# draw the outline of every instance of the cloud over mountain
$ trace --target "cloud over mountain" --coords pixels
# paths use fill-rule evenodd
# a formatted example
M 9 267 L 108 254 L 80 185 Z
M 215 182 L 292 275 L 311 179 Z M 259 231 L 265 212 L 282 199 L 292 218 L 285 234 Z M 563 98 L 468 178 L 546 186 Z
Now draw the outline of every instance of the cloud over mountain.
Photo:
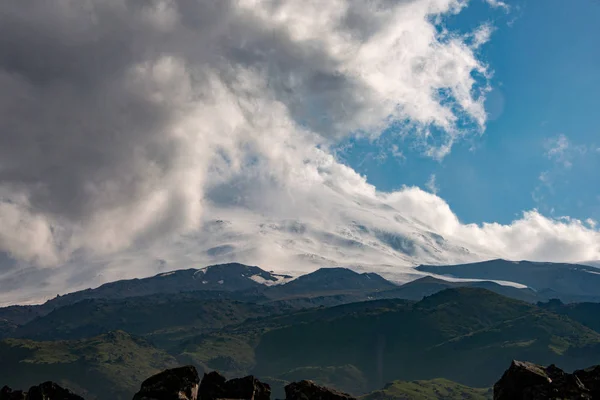
M 348 135 L 376 135 L 391 123 L 403 125 L 403 131 L 429 155 L 440 158 L 449 153 L 454 143 L 469 132 L 482 133 L 487 122 L 483 102 L 490 70 L 477 54 L 478 47 L 489 38 L 489 26 L 463 36 L 443 29 L 444 17 L 461 11 L 467 2 L 455 0 L 300 1 L 290 0 L 151 0 L 58 0 L 49 2 L 4 2 L 0 6 L 0 249 L 17 262 L 5 262 L 4 275 L 13 280 L 17 269 L 65 265 L 77 260 L 90 267 L 95 260 L 201 231 L 215 211 L 240 210 L 267 219 L 346 222 L 348 216 L 390 206 L 409 219 L 424 221 L 428 228 L 481 254 L 497 254 L 515 258 L 573 260 L 600 258 L 598 232 L 574 220 L 550 220 L 532 211 L 510 225 L 488 224 L 481 226 L 462 225 L 441 198 L 410 187 L 394 193 L 381 193 L 350 168 L 338 163 L 327 147 Z

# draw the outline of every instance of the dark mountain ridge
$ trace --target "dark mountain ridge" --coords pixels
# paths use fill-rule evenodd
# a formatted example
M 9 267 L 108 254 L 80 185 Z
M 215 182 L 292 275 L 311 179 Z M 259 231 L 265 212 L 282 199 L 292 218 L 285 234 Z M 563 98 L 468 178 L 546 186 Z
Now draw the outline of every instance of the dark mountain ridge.
M 600 269 L 594 267 L 576 264 L 521 261 L 510 261 L 498 259 L 487 261 L 460 265 L 446 266 L 421 265 L 415 269 L 423 272 L 469 279 L 496 280 L 515 282 L 528 286 L 546 298 L 557 297 L 567 302 L 578 301 L 600 301 Z
M 88 289 L 57 297 L 41 305 L 25 306 L 15 306 L 0 308 L 0 337 L 10 336 L 15 331 L 23 331 L 20 327 L 63 307 L 73 305 L 84 300 L 96 300 L 103 304 L 107 301 L 122 302 L 132 307 L 138 307 L 133 298 L 146 296 L 149 308 L 166 299 L 175 303 L 216 299 L 227 299 L 260 304 L 271 302 L 278 302 L 276 307 L 287 310 L 323 306 L 330 306 L 359 301 L 387 298 L 400 298 L 417 300 L 445 289 L 461 287 L 480 287 L 513 298 L 533 303 L 546 301 L 557 298 L 567 302 L 580 299 L 590 300 L 595 297 L 562 293 L 550 288 L 538 290 L 517 288 L 486 281 L 451 282 L 427 276 L 402 285 L 395 284 L 374 273 L 360 273 L 344 268 L 322 268 L 314 272 L 293 279 L 289 276 L 271 273 L 254 266 L 248 266 L 237 263 L 210 266 L 202 269 L 191 269 L 166 272 L 148 278 L 125 280 L 108 283 L 94 289 Z M 520 277 L 509 272 L 496 271 L 507 265 L 522 265 L 500 260 L 485 263 L 479 263 L 462 266 L 420 266 L 420 270 L 438 274 L 455 271 L 454 275 L 465 272 L 462 277 L 478 279 L 515 280 Z M 578 287 L 577 281 L 585 278 L 592 280 L 600 276 L 589 272 L 593 267 L 575 266 L 571 264 L 525 263 L 524 269 L 533 264 L 535 271 L 527 271 L 520 273 L 530 280 L 539 275 L 557 274 L 569 266 L 567 275 L 576 281 L 559 283 L 561 288 Z M 548 278 L 542 278 L 539 282 L 547 282 Z M 112 324 L 116 330 L 118 325 Z

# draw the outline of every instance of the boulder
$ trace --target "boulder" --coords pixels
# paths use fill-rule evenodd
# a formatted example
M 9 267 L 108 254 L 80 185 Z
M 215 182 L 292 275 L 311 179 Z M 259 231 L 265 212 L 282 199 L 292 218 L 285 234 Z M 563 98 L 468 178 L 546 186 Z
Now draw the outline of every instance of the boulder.
M 255 400 L 270 400 L 271 389 L 269 385 L 261 382 L 252 376 L 247 376 L 243 378 L 239 378 L 228 380 L 217 372 L 215 371 L 208 374 L 205 374 L 200 385 L 198 400 L 234 399 Z
M 134 395 L 134 400 L 198 400 L 199 376 L 194 366 L 185 366 L 166 370 L 147 379 L 142 383 L 140 391 Z
M 345 393 L 339 392 L 335 390 L 320 386 L 311 381 L 305 380 L 298 382 L 294 382 L 286 386 L 285 385 L 286 400 L 356 400 L 355 398 Z
M 53 382 L 49 381 L 36 386 L 31 387 L 28 392 L 26 399 L 29 400 L 83 400 L 82 397 L 75 394 L 69 390 L 64 388 Z
M 562 370 L 554 365 L 547 367 L 540 366 L 529 362 L 513 361 L 508 369 L 494 386 L 494 400 L 544 400 L 557 399 L 566 400 L 577 399 L 581 400 L 588 399 L 593 399 L 592 395 L 590 391 L 575 374 L 566 373 Z
M 578 370 L 573 373 L 583 384 L 589 391 L 590 389 L 591 394 L 594 399 L 600 399 L 600 364 L 583 370 Z
M 49 381 L 39 385 L 31 387 L 27 393 L 20 390 L 13 390 L 7 386 L 4 386 L 0 391 L 0 400 L 83 400 L 83 398 L 64 388 L 53 382 Z
M 205 373 L 201 382 L 199 389 L 199 393 L 198 399 L 204 400 L 222 398 L 224 394 L 224 385 L 227 379 L 216 371 L 214 371 L 209 373 Z
M 10 387 L 6 386 L 4 386 L 0 391 L 0 400 L 26 400 L 27 396 L 26 393 L 20 390 L 13 391 Z

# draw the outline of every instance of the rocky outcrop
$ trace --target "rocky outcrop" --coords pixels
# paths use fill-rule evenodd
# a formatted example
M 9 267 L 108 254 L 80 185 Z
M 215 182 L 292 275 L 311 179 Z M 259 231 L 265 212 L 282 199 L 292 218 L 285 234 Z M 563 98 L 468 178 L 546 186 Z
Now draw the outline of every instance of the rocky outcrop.
M 239 378 L 228 380 L 217 372 L 215 371 L 204 375 L 200 386 L 198 400 L 205 400 L 230 399 L 259 400 L 270 400 L 271 389 L 269 385 L 261 382 L 252 376 L 247 376 L 243 378 Z
M 347 394 L 315 384 L 313 381 L 303 380 L 302 381 L 289 384 L 285 388 L 286 400 L 356 400 L 355 398 Z
M 83 400 L 83 398 L 77 395 L 53 382 L 46 382 L 39 385 L 31 387 L 27 393 L 20 390 L 13 391 L 12 389 L 6 386 L 0 390 L 0 400 Z
M 10 387 L 6 386 L 4 386 L 0 391 L 0 400 L 26 400 L 27 398 L 27 393 L 22 391 L 23 390 L 17 390 L 13 391 Z
M 598 396 L 598 386 L 600 379 L 600 367 L 595 367 L 569 374 L 554 365 L 546 367 L 527 362 L 513 361 L 509 368 L 494 386 L 494 400 L 547 400 L 554 399 L 569 400 L 573 399 L 586 400 L 600 400 Z
M 134 400 L 197 400 L 200 380 L 195 367 L 191 366 L 186 366 L 178 368 L 170 369 L 166 370 L 147 379 L 142 383 L 140 391 L 134 395 Z
M 600 366 L 591 367 L 569 374 L 554 365 L 546 367 L 527 362 L 513 361 L 510 367 L 494 386 L 494 400 L 600 400 Z M 139 392 L 135 394 L 133 400 L 270 400 L 271 387 L 252 376 L 228 380 L 216 371 L 204 375 L 201 382 L 196 370 L 192 365 L 163 371 L 145 380 L 142 384 Z M 46 382 L 40 385 L 31 387 L 27 392 L 12 389 L 6 386 L 0 390 L 0 400 L 83 400 L 83 398 L 52 382 Z M 286 400 L 357 400 L 348 394 L 318 385 L 311 381 L 304 380 L 285 385 Z
M 578 370 L 573 373 L 584 385 L 590 392 L 593 399 L 600 399 L 600 364 L 583 370 Z

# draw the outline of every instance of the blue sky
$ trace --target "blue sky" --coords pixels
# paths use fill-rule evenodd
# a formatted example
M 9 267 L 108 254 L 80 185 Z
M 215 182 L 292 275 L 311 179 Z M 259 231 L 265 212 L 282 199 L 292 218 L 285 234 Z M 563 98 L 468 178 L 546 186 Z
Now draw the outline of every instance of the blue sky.
M 434 174 L 437 193 L 447 201 L 462 221 L 468 223 L 494 222 L 508 223 L 521 216 L 522 211 L 536 208 L 545 215 L 600 220 L 600 130 L 597 118 L 600 105 L 600 2 L 593 0 L 535 0 L 509 2 L 511 12 L 491 8 L 483 2 L 472 1 L 469 8 L 444 23 L 449 29 L 464 32 L 471 31 L 483 21 L 489 21 L 495 28 L 490 41 L 480 49 L 482 59 L 494 73 L 490 83 L 494 90 L 487 96 L 488 125 L 483 135 L 474 135 L 454 146 L 451 153 L 441 161 L 431 159 L 400 140 L 396 132 L 385 134 L 375 142 L 353 139 L 340 147 L 352 145 L 337 153 L 339 158 L 363 175 L 380 190 L 393 190 L 405 185 L 415 185 L 425 188 Z

